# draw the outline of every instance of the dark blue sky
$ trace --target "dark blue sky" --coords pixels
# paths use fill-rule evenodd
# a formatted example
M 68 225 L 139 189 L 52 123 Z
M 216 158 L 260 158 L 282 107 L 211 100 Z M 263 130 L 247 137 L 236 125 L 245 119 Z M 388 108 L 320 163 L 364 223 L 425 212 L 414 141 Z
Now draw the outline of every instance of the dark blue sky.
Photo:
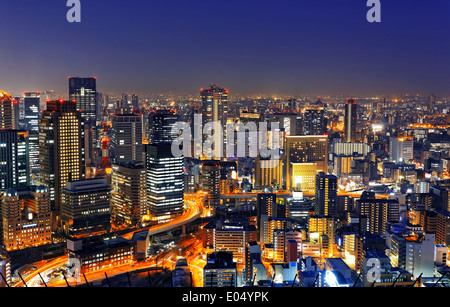
M 2 40 L 0 51 L 0 88 L 19 94 L 21 91 L 53 89 L 59 92 L 67 93 L 67 76 L 98 76 L 98 90 L 104 92 L 130 92 L 153 93 L 169 92 L 197 94 L 200 88 L 215 83 L 228 88 L 231 93 L 249 94 L 288 95 L 308 94 L 313 95 L 388 95 L 393 93 L 428 94 L 432 92 L 442 95 L 450 95 L 450 2 L 446 0 L 382 0 L 382 22 L 370 24 L 366 19 L 366 0 L 245 0 L 209 1 L 199 0 L 129 1 L 82 0 L 82 22 L 76 25 L 66 22 L 66 0 L 27 1 L 23 0 L 0 0 L 0 36 Z

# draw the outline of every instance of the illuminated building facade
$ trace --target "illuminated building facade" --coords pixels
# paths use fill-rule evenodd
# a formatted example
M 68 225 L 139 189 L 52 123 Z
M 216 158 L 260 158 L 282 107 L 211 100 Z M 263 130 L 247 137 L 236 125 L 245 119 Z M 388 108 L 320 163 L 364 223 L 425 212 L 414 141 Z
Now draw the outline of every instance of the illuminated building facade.
M 184 161 L 183 157 L 174 157 L 171 150 L 171 145 L 167 144 L 149 144 L 145 146 L 147 177 L 148 204 L 151 215 L 158 220 L 166 220 L 175 217 L 183 212 L 184 198 Z
M 119 238 L 101 241 L 92 242 L 91 244 L 85 244 L 81 249 L 71 250 L 69 248 L 69 258 L 75 258 L 79 260 L 81 265 L 80 274 L 98 271 L 109 268 L 111 269 L 117 266 L 134 263 L 137 259 L 136 248 L 136 241 L 129 240 L 119 237 Z
M 40 92 L 25 92 L 23 97 L 24 113 L 24 122 L 25 124 L 23 128 L 29 132 L 29 157 L 31 174 L 34 182 L 37 182 L 39 178 L 39 129 L 40 107 Z
M 47 108 L 43 113 L 39 123 L 39 140 L 40 178 L 41 184 L 47 187 L 49 191 L 52 203 L 53 227 L 60 227 L 60 209 L 62 195 L 61 193 L 68 181 L 73 181 L 80 180 L 85 178 L 85 161 L 84 138 L 84 122 L 81 116 L 81 112 L 76 110 L 76 102 L 70 101 L 59 100 L 57 101 L 47 101 Z
M 120 225 L 125 225 L 130 227 L 135 226 L 143 222 L 148 213 L 147 196 L 147 171 L 142 162 L 132 162 L 126 163 L 112 164 L 112 171 L 111 186 L 112 190 L 111 203 L 111 216 L 115 224 Z
M 9 94 L 0 90 L 0 129 L 14 129 L 13 118 L 13 108 L 14 98 Z
M 236 225 L 231 223 L 227 223 L 219 227 L 214 230 L 214 249 L 216 252 L 223 251 L 232 253 L 233 257 L 233 261 L 239 264 L 243 264 L 245 261 L 245 248 L 248 242 L 256 241 L 256 229 L 254 225 Z
M 302 130 L 303 135 L 323 135 L 327 133 L 327 122 L 325 116 L 325 110 L 322 106 L 321 107 L 308 109 L 303 113 Z
M 179 118 L 175 111 L 169 110 L 157 110 L 150 113 L 148 117 L 148 140 L 149 144 L 171 144 L 174 139 L 179 135 L 172 132 L 172 128 L 179 120 Z
M 414 152 L 413 148 L 414 144 L 413 140 L 410 138 L 402 138 L 390 137 L 389 141 L 390 161 L 398 163 L 406 162 L 415 160 L 413 156 Z
M 400 207 L 398 200 L 384 199 L 376 199 L 374 193 L 368 192 L 364 192 L 361 196 L 361 198 L 356 201 L 355 207 L 356 211 L 359 216 L 366 216 L 368 219 L 368 223 L 366 231 L 372 234 L 384 234 L 386 230 L 386 225 L 388 221 L 399 221 Z
M 316 178 L 317 172 L 317 163 L 291 163 L 291 170 L 292 171 L 291 178 L 292 181 L 291 185 L 292 189 L 300 191 L 315 191 Z
M 357 112 L 357 104 L 355 100 L 351 99 L 349 99 L 345 104 L 344 132 L 345 140 L 346 143 L 356 143 L 356 134 Z
M 215 84 L 208 89 L 201 89 L 201 97 L 202 105 L 201 103 L 202 124 L 204 129 L 207 123 L 214 123 L 214 125 L 218 125 L 222 128 L 223 132 L 223 140 L 220 133 L 215 133 L 214 145 L 219 147 L 223 149 L 223 147 L 226 137 L 226 125 L 228 117 L 228 89 L 220 88 Z M 208 156 L 216 159 L 221 158 L 212 153 L 208 153 Z
M 203 269 L 203 287 L 237 287 L 237 268 L 236 264 L 233 260 L 233 254 L 226 252 L 216 252 L 207 255 L 207 262 Z
M 34 188 L 14 189 L 8 189 L 3 195 L 1 199 L 2 232 L 3 238 L 3 243 L 7 251 L 10 251 L 44 245 L 52 243 L 51 236 L 51 223 L 50 200 L 47 188 L 42 186 Z
M 255 160 L 255 187 L 261 189 L 276 186 L 274 187 L 283 188 L 283 160 L 263 159 L 258 156 Z
M 321 172 L 316 175 L 315 190 L 315 210 L 316 214 L 320 215 L 329 216 L 333 216 L 336 214 L 337 200 L 337 177 L 333 175 L 328 175 L 323 172 Z
M 201 190 L 207 193 L 207 199 L 208 205 L 212 206 L 216 206 L 220 205 L 220 165 L 219 161 L 209 160 L 211 161 L 205 161 L 201 164 L 200 168 L 201 178 Z
M 70 77 L 69 80 L 69 94 L 70 100 L 75 100 L 77 110 L 81 111 L 82 116 L 87 124 L 89 122 L 95 124 L 96 119 L 97 105 L 97 93 L 96 78 L 90 78 Z
M 141 115 L 127 114 L 122 115 L 120 114 L 116 114 L 112 116 L 111 150 L 112 158 L 112 163 L 120 163 L 134 161 L 144 161 L 143 152 L 143 134 L 142 117 Z
M 19 130 L 0 130 L 0 190 L 5 190 L 12 188 L 27 187 L 30 182 L 29 153 L 29 147 L 28 132 Z
M 111 194 L 111 190 L 107 183 L 106 177 L 102 179 L 91 179 L 76 181 L 68 181 L 62 192 L 63 196 L 61 207 L 61 217 L 64 231 L 69 237 L 80 238 L 95 235 L 103 234 L 110 230 L 111 225 L 110 221 L 111 217 L 110 208 Z
M 292 171 L 293 163 L 317 163 L 317 172 L 328 172 L 328 138 L 325 136 L 286 136 L 286 188 L 289 190 L 295 188 L 291 185 L 295 183 L 292 177 Z
M 310 240 L 316 234 L 320 243 L 321 249 L 321 253 L 322 257 L 333 257 L 334 252 L 335 232 L 335 228 L 334 219 L 331 217 L 317 215 L 315 216 L 311 216 L 309 220 L 309 228 Z

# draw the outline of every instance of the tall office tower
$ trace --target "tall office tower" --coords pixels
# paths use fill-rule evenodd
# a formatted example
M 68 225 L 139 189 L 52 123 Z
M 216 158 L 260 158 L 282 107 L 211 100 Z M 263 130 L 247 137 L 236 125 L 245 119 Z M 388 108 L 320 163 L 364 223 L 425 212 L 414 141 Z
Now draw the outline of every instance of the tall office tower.
M 96 78 L 89 78 L 69 77 L 69 98 L 76 101 L 76 106 L 77 110 L 81 111 L 81 115 L 85 120 L 86 123 L 92 123 L 94 126 L 96 121 L 97 103 L 97 99 Z
M 209 160 L 211 161 L 205 161 L 201 164 L 200 168 L 201 178 L 201 190 L 207 193 L 207 199 L 208 205 L 214 207 L 220 205 L 220 166 L 219 161 Z
M 328 175 L 323 172 L 316 175 L 315 202 L 315 210 L 316 214 L 320 215 L 329 216 L 333 216 L 336 214 L 337 200 L 337 177 L 333 175 Z
M 148 138 L 149 144 L 172 144 L 172 142 L 178 135 L 178 133 L 173 133 L 172 128 L 179 120 L 179 116 L 172 110 L 158 110 L 150 113 L 148 117 Z
M 144 161 L 143 150 L 142 116 L 139 115 L 127 114 L 122 115 L 116 114 L 112 116 L 111 150 L 113 163 L 118 163 L 134 161 Z
M 355 143 L 356 141 L 356 134 L 357 112 L 357 104 L 355 100 L 351 99 L 349 99 L 345 104 L 345 116 L 344 120 L 345 120 L 344 124 L 345 138 L 345 142 L 350 143 Z
M 335 232 L 334 219 L 331 217 L 329 217 L 318 215 L 314 216 L 311 216 L 309 220 L 309 232 L 310 238 L 313 236 L 318 236 L 320 244 L 322 257 L 328 258 L 332 258 L 334 253 L 334 245 L 335 237 L 334 230 Z
M 391 162 L 401 163 L 410 161 L 414 160 L 414 154 L 413 149 L 414 143 L 411 138 L 403 138 L 389 137 L 389 144 L 390 158 Z
M 76 103 L 72 101 L 65 101 L 61 99 L 57 101 L 47 101 L 47 109 L 43 112 L 42 117 L 39 122 L 39 141 L 40 175 L 40 182 L 49 189 L 50 196 L 52 204 L 53 224 L 55 228 L 60 226 L 60 218 L 61 192 L 68 181 L 72 181 L 84 179 L 85 175 L 84 122 L 81 116 L 81 112 L 76 110 Z
M 0 246 L 0 273 L 3 275 L 4 279 L 0 277 L 0 288 L 4 287 L 8 287 L 11 283 L 11 259 L 6 250 L 3 246 Z
M 140 107 L 139 102 L 139 97 L 135 94 L 133 94 L 131 99 L 131 103 L 133 112 L 136 111 L 138 111 Z
M 286 188 L 289 190 L 293 188 L 295 183 L 293 176 L 293 163 L 313 163 L 317 164 L 317 172 L 324 172 L 328 173 L 328 137 L 321 135 L 323 136 L 286 136 Z
M 17 188 L 29 186 L 30 180 L 29 155 L 28 132 L 19 130 L 0 130 L 0 190 L 6 190 L 10 188 Z
M 112 219 L 116 225 L 124 225 L 128 227 L 132 227 L 138 225 L 143 222 L 148 215 L 147 194 L 147 170 L 142 162 L 131 161 L 127 163 L 112 164 L 112 171 L 111 186 L 112 190 L 111 205 L 111 215 Z
M 69 237 L 80 238 L 103 234 L 109 232 L 111 225 L 110 221 L 111 217 L 110 207 L 111 195 L 111 189 L 107 184 L 106 177 L 99 179 L 91 179 L 67 182 L 66 187 L 62 190 L 61 218 L 64 231 Z
M 170 144 L 149 144 L 145 146 L 147 177 L 147 193 L 149 210 L 154 219 L 160 221 L 170 219 L 183 212 L 184 198 L 184 157 L 174 157 L 172 153 Z
M 39 178 L 39 129 L 40 107 L 40 101 L 41 97 L 39 92 L 25 92 L 23 98 L 24 114 L 25 124 L 23 128 L 29 132 L 29 153 L 30 169 L 33 183 L 36 183 Z
M 219 146 L 214 148 L 221 148 L 223 153 L 226 131 L 226 124 L 228 116 L 228 89 L 219 88 L 215 83 L 210 89 L 201 90 L 201 94 L 202 104 L 201 108 L 203 129 L 208 122 L 213 122 L 218 125 L 223 129 L 223 138 L 219 133 L 215 133 L 214 145 Z M 223 155 L 218 156 L 213 153 L 207 153 L 211 158 L 218 159 Z M 204 136 L 205 140 L 207 136 Z
M 360 216 L 366 216 L 368 219 L 368 223 L 366 231 L 372 234 L 381 234 L 383 235 L 386 231 L 386 225 L 388 221 L 398 222 L 400 217 L 400 206 L 398 200 L 386 199 L 376 199 L 374 192 L 363 192 L 360 199 L 356 201 L 355 206 L 356 213 Z
M 5 92 L 1 91 L 0 92 L 0 129 L 13 129 L 13 108 L 14 98 L 9 94 Z
M 203 269 L 203 287 L 237 287 L 237 269 L 236 262 L 233 261 L 233 257 L 232 253 L 224 252 L 216 252 L 207 255 L 207 262 Z
M 1 207 L 2 226 L 3 244 L 8 251 L 16 250 L 48 244 L 52 243 L 51 236 L 51 221 L 50 200 L 47 188 L 42 186 L 34 188 L 28 188 L 20 189 L 20 193 L 15 189 L 8 189 L 1 198 Z
M 303 135 L 323 135 L 327 133 L 327 121 L 325 117 L 325 112 L 324 108 L 314 108 L 312 109 L 307 109 L 303 115 L 302 128 Z

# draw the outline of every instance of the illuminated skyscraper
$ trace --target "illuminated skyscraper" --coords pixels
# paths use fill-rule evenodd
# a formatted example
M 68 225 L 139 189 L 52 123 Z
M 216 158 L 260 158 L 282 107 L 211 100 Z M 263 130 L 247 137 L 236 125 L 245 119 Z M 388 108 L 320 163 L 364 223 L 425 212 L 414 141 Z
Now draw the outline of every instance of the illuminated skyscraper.
M 344 124 L 345 134 L 345 142 L 350 143 L 355 143 L 356 141 L 356 134 L 357 112 L 357 104 L 355 100 L 351 99 L 349 99 L 345 104 L 345 120 Z
M 219 161 L 209 160 L 211 161 L 206 161 L 202 163 L 200 167 L 201 177 L 201 190 L 208 193 L 207 198 L 208 204 L 212 206 L 218 206 L 220 203 L 220 166 Z
M 96 86 L 96 78 L 84 78 L 74 77 L 69 79 L 69 94 L 70 100 L 75 100 L 77 110 L 81 111 L 82 116 L 85 120 L 86 123 L 90 122 L 95 124 L 96 118 L 97 93 Z
M 53 222 L 55 227 L 59 227 L 60 218 L 61 192 L 67 182 L 71 181 L 84 179 L 85 175 L 84 122 L 81 116 L 81 112 L 76 110 L 76 104 L 72 101 L 65 101 L 61 99 L 57 101 L 47 101 L 47 109 L 44 111 L 39 123 L 39 139 L 40 179 L 41 183 L 49 189 L 50 196 L 52 203 Z
M 0 91 L 0 129 L 14 129 L 13 120 L 13 104 L 14 100 L 12 96 L 6 92 Z
M 127 163 L 112 164 L 112 171 L 111 186 L 112 190 L 111 207 L 111 216 L 116 225 L 125 225 L 129 227 L 138 225 L 144 221 L 144 217 L 148 215 L 147 195 L 147 170 L 142 162 L 131 161 Z
M 143 146 L 142 117 L 141 115 L 127 114 L 122 115 L 120 114 L 112 115 L 112 130 L 111 141 L 112 163 L 118 163 L 134 161 L 143 161 Z
M 24 120 L 25 126 L 22 128 L 29 131 L 29 157 L 31 174 L 35 183 L 39 177 L 39 129 L 40 107 L 40 92 L 26 92 L 23 99 L 24 109 Z
M 336 212 L 337 200 L 337 177 L 333 175 L 328 175 L 323 172 L 316 175 L 316 184 L 315 193 L 316 197 L 315 202 L 315 210 L 316 214 L 320 215 L 329 216 L 334 216 Z
M 159 110 L 150 113 L 148 117 L 148 136 L 149 144 L 171 144 L 173 140 L 177 137 L 177 134 L 172 132 L 172 128 L 174 124 L 178 122 L 179 118 L 175 112 L 171 110 Z
M 170 144 L 150 144 L 145 146 L 147 174 L 148 203 L 150 212 L 155 219 L 162 220 L 172 218 L 176 215 L 181 214 L 183 210 L 184 200 L 184 174 L 183 169 L 184 165 L 183 161 L 184 157 L 174 157 L 172 153 Z
M 206 89 L 201 91 L 202 106 L 201 108 L 203 129 L 205 125 L 212 122 L 218 125 L 222 128 L 223 132 L 223 139 L 219 133 L 215 133 L 214 145 L 219 146 L 214 148 L 221 148 L 223 153 L 224 144 L 226 136 L 226 124 L 228 116 L 228 90 L 218 87 L 215 83 L 210 89 Z M 221 158 L 212 153 L 208 153 L 210 158 L 218 159 Z M 207 136 L 204 136 L 205 140 Z
M 28 132 L 19 130 L 0 130 L 0 190 L 6 190 L 10 188 L 14 188 L 27 187 L 30 182 L 29 153 Z

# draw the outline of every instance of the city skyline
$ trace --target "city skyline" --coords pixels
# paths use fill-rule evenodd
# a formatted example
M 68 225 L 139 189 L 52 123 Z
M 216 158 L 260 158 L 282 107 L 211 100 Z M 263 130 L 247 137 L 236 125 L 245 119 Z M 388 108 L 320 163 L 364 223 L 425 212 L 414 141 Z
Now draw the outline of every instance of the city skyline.
M 195 95 L 203 84 L 215 83 L 225 85 L 235 95 L 249 96 L 258 95 L 278 96 L 285 95 L 334 95 L 359 96 L 417 94 L 447 96 L 450 79 L 447 73 L 450 63 L 446 55 L 450 50 L 447 35 L 449 28 L 446 21 L 450 6 L 443 0 L 425 4 L 417 1 L 382 2 L 382 22 L 369 24 L 366 19 L 366 1 L 337 3 L 329 0 L 321 0 L 314 3 L 297 2 L 278 5 L 267 2 L 257 5 L 252 1 L 212 4 L 201 1 L 194 4 L 175 1 L 171 5 L 164 3 L 148 3 L 138 6 L 127 3 L 82 3 L 82 21 L 74 25 L 65 21 L 66 5 L 54 1 L 24 6 L 17 3 L 4 3 L 4 10 L 8 12 L 0 21 L 0 26 L 6 29 L 4 40 L 14 47 L 2 49 L 0 56 L 5 60 L 0 63 L 0 70 L 9 72 L 0 77 L 2 88 L 15 94 L 37 90 L 53 90 L 61 95 L 66 93 L 66 77 L 98 77 L 98 91 L 108 93 L 135 92 L 146 94 L 169 93 Z M 121 16 L 125 22 L 119 22 Z

